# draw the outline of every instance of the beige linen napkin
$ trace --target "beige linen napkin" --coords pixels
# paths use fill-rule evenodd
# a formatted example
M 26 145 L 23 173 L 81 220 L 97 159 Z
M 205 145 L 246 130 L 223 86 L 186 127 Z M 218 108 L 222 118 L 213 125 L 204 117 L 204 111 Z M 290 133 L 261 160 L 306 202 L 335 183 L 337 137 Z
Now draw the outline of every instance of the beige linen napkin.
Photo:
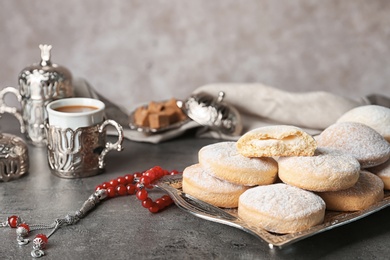
M 262 126 L 280 124 L 294 125 L 303 129 L 309 133 L 314 135 L 319 133 L 324 129 L 335 122 L 341 115 L 355 107 L 370 104 L 369 98 L 354 99 L 340 96 L 327 92 L 322 91 L 310 92 L 289 92 L 285 91 L 258 83 L 250 84 L 224 83 L 212 84 L 202 86 L 194 90 L 192 94 L 201 93 L 199 92 L 207 93 L 217 98 L 220 91 L 224 92 L 225 96 L 223 101 L 235 107 L 239 112 L 242 118 L 243 126 L 243 133 Z M 131 140 L 142 142 L 157 143 L 178 137 L 189 130 L 196 128 L 198 137 L 202 137 L 215 138 L 229 140 L 236 140 L 241 136 L 230 136 L 221 134 L 207 127 L 200 125 L 194 121 L 190 121 L 180 127 L 165 132 L 148 135 L 132 130 L 128 126 L 128 116 L 130 112 L 114 104 L 95 91 L 85 80 L 79 79 L 75 88 L 77 96 L 87 96 L 101 99 L 106 105 L 106 114 L 109 119 L 115 120 L 123 126 L 125 137 Z
M 218 83 L 220 84 L 210 84 L 197 88 L 194 93 L 204 92 L 217 97 L 220 90 L 225 93 L 224 101 L 232 105 L 238 109 L 243 118 L 244 132 L 260 126 L 275 124 L 281 124 L 294 125 L 302 128 L 312 133 L 317 133 L 334 123 L 341 115 L 355 107 L 370 104 L 368 100 L 364 98 L 357 100 L 340 96 L 327 92 L 322 91 L 310 92 L 289 92 L 285 91 L 257 83 L 249 84 Z

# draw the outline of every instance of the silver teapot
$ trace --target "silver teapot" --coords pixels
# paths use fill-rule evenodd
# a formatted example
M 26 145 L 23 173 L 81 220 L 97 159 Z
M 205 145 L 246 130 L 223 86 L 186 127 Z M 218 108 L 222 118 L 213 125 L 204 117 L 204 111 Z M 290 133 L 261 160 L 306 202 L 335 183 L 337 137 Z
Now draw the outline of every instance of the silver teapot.
M 19 87 L 19 91 L 12 87 L 7 87 L 0 91 L 0 114 L 7 112 L 13 114 L 19 121 L 21 125 L 21 132 L 25 134 L 28 141 L 36 146 L 46 146 L 46 140 L 44 124 L 47 117 L 46 105 L 54 100 L 73 96 L 72 76 L 69 70 L 50 61 L 52 45 L 39 45 L 41 52 L 41 61 L 25 68 L 20 73 L 18 79 Z M 4 100 L 4 96 L 8 93 L 12 93 L 16 96 L 21 105 L 20 111 L 14 107 L 7 106 Z

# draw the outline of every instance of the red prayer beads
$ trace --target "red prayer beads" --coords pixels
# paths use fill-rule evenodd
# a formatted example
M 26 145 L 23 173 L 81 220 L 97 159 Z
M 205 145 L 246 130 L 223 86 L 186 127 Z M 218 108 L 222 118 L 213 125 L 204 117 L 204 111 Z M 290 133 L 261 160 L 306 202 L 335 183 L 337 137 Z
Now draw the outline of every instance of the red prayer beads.
M 149 196 L 147 189 L 153 189 L 152 183 L 166 175 L 172 175 L 179 174 L 178 170 L 174 170 L 170 172 L 161 168 L 160 166 L 156 166 L 152 168 L 143 172 L 137 172 L 133 174 L 128 174 L 109 181 L 96 186 L 95 191 L 102 189 L 106 189 L 109 198 L 113 198 L 117 196 L 131 195 L 135 194 L 138 200 L 140 200 L 143 207 L 148 208 L 149 212 L 155 213 L 159 212 L 173 203 L 172 199 L 167 195 L 165 195 L 155 201 L 152 200 Z
M 34 239 L 33 242 L 33 243 L 36 248 L 34 249 L 44 249 L 46 246 L 48 242 L 48 239 L 46 235 L 44 234 L 37 234 Z
M 20 222 L 20 220 L 18 216 L 14 215 L 13 215 L 9 217 L 8 218 L 8 223 L 11 228 L 17 228 Z
M 143 207 L 148 209 L 152 213 L 156 213 L 173 204 L 173 200 L 167 195 L 161 197 L 154 201 L 149 197 L 148 189 L 152 189 L 155 181 L 166 175 L 172 175 L 179 174 L 177 170 L 169 171 L 165 170 L 158 166 L 152 168 L 143 172 L 137 172 L 133 174 L 127 174 L 103 183 L 97 186 L 93 195 L 92 200 L 95 199 L 94 204 L 97 198 L 102 200 L 106 197 L 100 198 L 95 192 L 105 188 L 108 198 L 113 198 L 118 196 L 131 195 L 135 194 L 138 200 L 140 200 Z M 7 227 L 16 228 L 17 238 L 18 245 L 23 245 L 27 244 L 29 240 L 24 238 L 32 231 L 42 229 L 53 229 L 51 233 L 49 235 L 41 234 L 37 234 L 33 240 L 33 249 L 31 252 L 31 256 L 35 258 L 45 255 L 43 250 L 46 246 L 48 242 L 48 238 L 63 224 L 74 224 L 82 217 L 77 215 L 74 216 L 68 215 L 63 219 L 56 220 L 53 228 L 53 224 L 47 225 L 37 224 L 39 225 L 29 225 L 23 222 L 22 219 L 15 215 L 11 215 L 6 222 L 0 223 L 0 227 Z M 91 203 L 91 196 L 87 202 Z

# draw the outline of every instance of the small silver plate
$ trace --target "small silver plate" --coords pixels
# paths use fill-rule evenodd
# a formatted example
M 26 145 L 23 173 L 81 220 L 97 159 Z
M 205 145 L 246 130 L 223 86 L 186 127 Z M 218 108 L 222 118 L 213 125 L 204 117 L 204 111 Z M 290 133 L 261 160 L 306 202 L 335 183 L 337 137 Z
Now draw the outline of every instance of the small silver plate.
M 166 176 L 156 183 L 155 186 L 165 190 L 171 197 L 179 208 L 196 216 L 207 220 L 227 225 L 238 228 L 251 234 L 267 243 L 270 248 L 277 247 L 281 248 L 282 247 L 331 229 L 347 224 L 367 216 L 383 209 L 390 205 L 390 192 L 385 192 L 385 196 L 383 200 L 364 210 L 353 212 L 344 212 L 326 211 L 324 223 L 313 227 L 304 231 L 288 234 L 278 234 L 272 233 L 260 228 L 252 226 L 247 223 L 238 217 L 237 209 L 225 209 L 219 208 L 202 201 L 182 192 L 182 175 L 174 175 L 172 176 Z
M 131 130 L 135 130 L 146 134 L 156 134 L 171 130 L 173 130 L 179 128 L 183 125 L 190 121 L 192 120 L 188 117 L 185 119 L 169 125 L 165 127 L 156 128 L 146 127 L 140 126 L 135 124 L 135 117 L 134 119 L 135 111 L 137 110 L 135 110 L 131 112 L 129 116 L 129 126 Z M 146 108 L 149 105 L 144 105 L 142 106 Z M 177 101 L 180 102 L 182 101 Z

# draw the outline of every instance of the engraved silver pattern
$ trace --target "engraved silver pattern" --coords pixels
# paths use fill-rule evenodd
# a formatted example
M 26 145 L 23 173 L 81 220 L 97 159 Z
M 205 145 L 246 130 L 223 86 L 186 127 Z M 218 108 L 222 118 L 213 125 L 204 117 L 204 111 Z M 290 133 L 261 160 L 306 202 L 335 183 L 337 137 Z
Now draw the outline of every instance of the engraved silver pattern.
M 13 180 L 19 178 L 28 172 L 29 165 L 28 148 L 26 143 L 20 138 L 16 136 L 10 134 L 4 133 L 0 133 L 0 180 L 5 182 Z
M 53 174 L 63 178 L 79 178 L 93 176 L 103 171 L 105 165 L 104 160 L 107 153 L 112 150 L 122 151 L 122 145 L 124 138 L 123 129 L 119 124 L 112 120 L 106 120 L 100 124 L 87 127 L 82 127 L 75 130 L 68 128 L 63 129 L 55 126 L 49 126 L 46 121 L 45 128 L 47 132 L 48 163 Z M 106 142 L 106 127 L 110 125 L 114 127 L 118 133 L 118 141 L 114 143 Z

